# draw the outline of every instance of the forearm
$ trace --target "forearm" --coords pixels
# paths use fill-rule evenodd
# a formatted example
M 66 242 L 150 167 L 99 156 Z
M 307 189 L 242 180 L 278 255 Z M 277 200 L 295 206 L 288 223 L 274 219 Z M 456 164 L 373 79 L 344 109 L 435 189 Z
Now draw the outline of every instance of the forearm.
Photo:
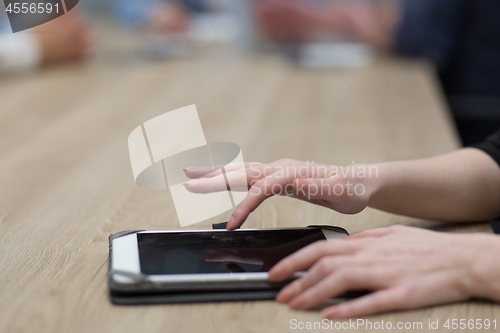
M 411 161 L 389 162 L 376 165 L 378 169 L 378 176 L 367 181 L 370 195 L 368 206 L 385 211 L 397 214 L 429 219 L 448 221 L 471 221 L 486 220 L 500 215 L 500 168 L 490 156 L 477 149 L 469 148 L 459 150 L 449 154 L 427 159 Z

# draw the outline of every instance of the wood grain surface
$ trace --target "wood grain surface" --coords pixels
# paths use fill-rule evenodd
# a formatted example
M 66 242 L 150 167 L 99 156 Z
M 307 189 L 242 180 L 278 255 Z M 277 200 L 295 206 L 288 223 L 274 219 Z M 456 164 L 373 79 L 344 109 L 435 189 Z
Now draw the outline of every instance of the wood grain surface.
M 47 69 L 36 73 L 0 78 L 0 332 L 289 332 L 291 319 L 302 321 L 321 321 L 320 311 L 297 312 L 271 301 L 141 306 L 114 306 L 109 302 L 106 281 L 108 266 L 108 234 L 127 229 L 180 229 L 169 191 L 141 189 L 134 184 L 128 155 L 127 136 L 136 126 L 157 115 L 186 105 L 197 104 L 207 141 L 227 141 L 239 144 L 246 161 L 270 162 L 283 157 L 340 165 L 418 158 L 452 151 L 458 147 L 458 141 L 432 70 L 425 63 L 388 59 L 363 69 L 313 71 L 295 67 L 275 56 L 240 58 L 221 51 L 206 51 L 193 59 L 149 62 L 132 57 L 116 59 L 108 48 L 107 54 L 97 52 L 93 61 L 77 66 Z M 342 226 L 351 232 L 398 223 L 461 232 L 492 232 L 487 224 L 455 225 L 405 218 L 368 209 L 357 215 L 348 216 L 288 198 L 277 197 L 268 200 L 250 216 L 245 227 L 286 227 L 326 224 Z M 422 321 L 425 332 L 429 321 L 452 319 L 500 318 L 500 306 L 489 302 L 471 301 L 457 304 L 372 316 L 371 321 L 409 322 Z M 225 221 L 229 214 L 224 214 L 208 221 L 188 227 L 192 229 L 210 229 L 211 223 Z

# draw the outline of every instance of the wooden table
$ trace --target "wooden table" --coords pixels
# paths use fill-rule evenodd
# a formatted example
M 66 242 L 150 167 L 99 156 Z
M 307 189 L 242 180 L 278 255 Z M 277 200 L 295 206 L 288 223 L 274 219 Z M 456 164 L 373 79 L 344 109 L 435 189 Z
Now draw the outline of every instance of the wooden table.
M 246 161 L 269 162 L 284 157 L 334 164 L 417 158 L 448 152 L 458 147 L 457 138 L 432 71 L 425 63 L 396 60 L 381 61 L 369 68 L 340 71 L 313 71 L 296 68 L 276 57 L 238 58 L 223 52 L 208 52 L 194 59 L 150 63 L 143 61 L 101 57 L 80 66 L 49 69 L 33 74 L 2 78 L 0 86 L 0 332 L 289 332 L 291 318 L 304 322 L 322 320 L 319 311 L 297 312 L 273 301 L 141 306 L 113 306 L 108 299 L 106 277 L 108 266 L 108 234 L 127 229 L 180 229 L 169 192 L 140 189 L 133 181 L 127 149 L 127 136 L 136 126 L 157 115 L 193 103 L 197 105 L 207 140 L 233 142 L 240 145 Z M 368 209 L 360 214 L 348 216 L 281 196 L 267 200 L 248 220 L 246 227 L 286 227 L 325 224 L 340 225 L 353 234 L 364 229 L 399 223 L 454 230 L 491 232 L 487 224 L 453 226 L 396 216 Z M 478 301 L 369 317 L 373 321 L 407 322 L 422 321 L 425 329 L 429 321 L 452 319 L 500 318 L 500 306 Z M 226 214 L 189 228 L 205 229 L 227 218 Z

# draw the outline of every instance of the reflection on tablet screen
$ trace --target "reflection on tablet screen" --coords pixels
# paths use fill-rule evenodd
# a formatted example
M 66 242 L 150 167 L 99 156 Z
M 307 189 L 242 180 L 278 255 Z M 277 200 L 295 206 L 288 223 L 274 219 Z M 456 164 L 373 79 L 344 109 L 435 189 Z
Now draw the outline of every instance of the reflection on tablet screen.
M 209 232 L 142 233 L 138 234 L 139 255 L 142 272 L 149 275 L 209 273 L 267 272 L 278 261 L 301 248 L 315 241 L 325 239 L 321 229 L 312 229 L 242 231 L 230 232 L 225 231 Z

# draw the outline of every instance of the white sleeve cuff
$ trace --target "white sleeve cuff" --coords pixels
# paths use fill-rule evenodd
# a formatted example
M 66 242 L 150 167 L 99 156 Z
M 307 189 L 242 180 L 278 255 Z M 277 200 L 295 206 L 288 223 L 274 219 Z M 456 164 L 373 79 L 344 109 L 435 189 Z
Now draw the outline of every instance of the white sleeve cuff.
M 4 33 L 0 33 L 0 71 L 5 71 L 26 70 L 36 68 L 41 62 L 41 51 L 38 39 L 35 34 L 27 32 L 29 33 L 18 33 L 14 34 Z

